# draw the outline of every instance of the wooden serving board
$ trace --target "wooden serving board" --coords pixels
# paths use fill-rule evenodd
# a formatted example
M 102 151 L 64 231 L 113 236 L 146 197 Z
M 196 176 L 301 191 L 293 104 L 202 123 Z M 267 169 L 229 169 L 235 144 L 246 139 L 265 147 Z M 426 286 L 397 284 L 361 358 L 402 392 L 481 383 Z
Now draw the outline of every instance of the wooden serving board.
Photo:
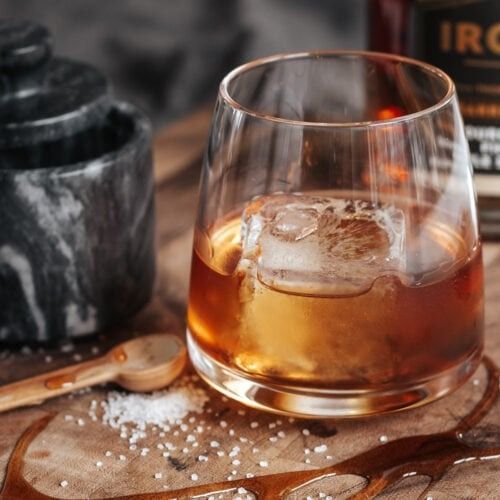
M 54 498 L 104 498 L 158 492 L 157 498 L 170 498 L 169 490 L 225 481 L 230 477 L 235 485 L 249 473 L 257 477 L 281 472 L 310 471 L 339 463 L 366 451 L 405 437 L 446 431 L 454 427 L 483 396 L 486 385 L 486 372 L 483 365 L 470 381 L 450 396 L 422 408 L 394 415 L 355 421 L 293 421 L 247 409 L 229 401 L 207 388 L 210 398 L 202 415 L 194 415 L 194 421 L 185 420 L 188 429 L 175 435 L 173 430 L 164 437 L 151 430 L 133 451 L 117 431 L 89 417 L 90 404 L 104 399 L 111 387 L 99 387 L 87 392 L 64 397 L 37 406 L 0 415 L 0 485 L 5 477 L 6 466 L 21 435 L 33 423 L 50 414 L 55 415 L 25 451 L 21 474 L 33 490 L 21 489 L 18 498 L 29 498 L 37 491 Z M 80 358 L 90 358 L 114 343 L 137 332 L 171 331 L 183 334 L 194 215 L 197 199 L 200 159 L 208 129 L 210 110 L 204 110 L 158 133 L 156 144 L 156 158 L 159 279 L 155 298 L 149 307 L 119 331 L 76 343 L 74 347 L 12 351 L 0 349 L 0 383 L 6 383 L 49 369 L 54 369 Z M 411 473 L 385 490 L 376 498 L 407 499 L 430 496 L 434 499 L 500 498 L 500 458 L 479 459 L 472 455 L 460 459 L 427 489 L 429 479 L 420 473 Z M 496 365 L 500 365 L 500 244 L 485 244 L 486 286 L 486 352 Z M 361 490 L 367 482 L 360 475 L 338 474 L 291 493 L 290 498 L 319 498 L 320 493 L 337 498 L 348 498 Z M 482 420 L 465 433 L 464 439 L 472 446 L 493 449 L 500 447 L 500 401 L 496 400 Z M 167 460 L 157 444 L 172 442 L 176 449 Z M 196 433 L 197 446 L 184 453 L 187 435 Z M 224 494 L 224 498 L 247 497 L 236 490 Z M 276 477 L 270 483 L 289 482 L 292 476 Z M 372 462 L 387 460 L 381 451 Z M 228 456 L 236 445 L 240 449 L 236 455 Z M 150 448 L 146 456 L 141 455 L 141 448 Z M 208 456 L 208 461 L 198 461 L 200 455 Z M 210 445 L 214 441 L 220 444 L 217 448 Z M 216 451 L 225 451 L 222 457 Z M 203 432 L 195 430 L 201 425 Z

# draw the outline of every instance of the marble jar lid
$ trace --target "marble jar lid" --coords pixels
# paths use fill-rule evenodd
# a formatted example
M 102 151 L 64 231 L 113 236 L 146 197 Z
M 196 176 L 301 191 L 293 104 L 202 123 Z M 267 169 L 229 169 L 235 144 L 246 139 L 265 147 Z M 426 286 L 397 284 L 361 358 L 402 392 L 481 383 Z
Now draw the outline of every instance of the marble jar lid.
M 51 36 L 47 29 L 34 23 L 0 20 L 0 149 L 7 149 L 33 146 L 39 143 L 56 141 L 71 136 L 100 123 L 110 110 L 111 102 L 108 83 L 105 77 L 93 67 L 83 63 L 63 58 L 53 58 Z

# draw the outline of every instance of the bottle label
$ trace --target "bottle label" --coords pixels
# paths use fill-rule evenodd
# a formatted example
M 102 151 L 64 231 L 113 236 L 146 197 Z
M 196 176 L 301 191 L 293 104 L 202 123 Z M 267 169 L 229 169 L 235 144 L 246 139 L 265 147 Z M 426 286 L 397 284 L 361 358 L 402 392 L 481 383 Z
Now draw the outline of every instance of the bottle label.
M 472 162 L 475 172 L 483 176 L 500 175 L 500 0 L 417 0 L 413 14 L 415 16 L 412 52 L 415 56 L 443 69 L 455 82 L 457 89 L 467 137 L 469 141 Z M 495 192 L 500 196 L 500 188 Z M 483 191 L 479 185 L 477 191 Z

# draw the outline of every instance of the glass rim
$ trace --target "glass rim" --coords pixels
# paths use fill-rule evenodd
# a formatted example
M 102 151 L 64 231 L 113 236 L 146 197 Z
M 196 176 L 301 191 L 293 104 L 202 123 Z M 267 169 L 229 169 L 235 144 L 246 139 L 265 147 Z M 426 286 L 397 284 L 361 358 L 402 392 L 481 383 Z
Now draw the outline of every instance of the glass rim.
M 219 95 L 227 105 L 236 110 L 256 118 L 286 125 L 306 127 L 331 128 L 366 128 L 382 126 L 388 126 L 410 121 L 429 115 L 447 106 L 456 96 L 455 84 L 449 75 L 437 67 L 416 59 L 399 55 L 380 52 L 361 50 L 319 50 L 311 51 L 284 53 L 280 53 L 256 59 L 238 66 L 229 72 L 222 80 L 219 87 Z M 239 76 L 255 68 L 269 64 L 286 60 L 307 59 L 326 57 L 342 57 L 345 56 L 353 56 L 362 59 L 367 59 L 371 58 L 386 61 L 397 62 L 419 67 L 428 73 L 432 73 L 445 83 L 446 92 L 436 103 L 423 109 L 397 117 L 375 120 L 344 122 L 318 122 L 289 119 L 258 111 L 242 104 L 232 97 L 229 90 L 229 85 Z

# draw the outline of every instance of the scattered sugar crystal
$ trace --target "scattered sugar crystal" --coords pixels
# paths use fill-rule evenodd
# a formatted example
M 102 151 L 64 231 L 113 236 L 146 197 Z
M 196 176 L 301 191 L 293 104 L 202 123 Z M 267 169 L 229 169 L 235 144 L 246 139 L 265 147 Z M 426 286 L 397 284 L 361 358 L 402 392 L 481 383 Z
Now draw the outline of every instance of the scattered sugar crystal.
M 254 454 L 259 452 L 259 448 L 255 447 L 253 448 L 252 449 L 252 453 L 254 453 Z
M 154 474 L 154 478 L 157 479 L 161 479 L 162 477 L 162 473 L 160 472 L 158 472 Z
M 105 456 L 108 457 L 112 456 L 112 452 L 108 450 L 108 451 L 105 452 Z
M 279 431 L 277 434 L 279 438 L 285 438 L 286 435 L 284 431 Z
M 189 449 L 187 448 L 183 448 L 182 451 L 184 453 L 188 453 L 189 451 Z
M 126 459 L 127 458 L 123 455 L 119 455 L 119 460 L 121 461 L 125 461 Z
M 196 419 L 195 418 L 194 416 L 191 416 L 188 420 L 189 423 L 194 423 Z
M 129 447 L 129 449 L 133 451 L 137 449 L 137 445 L 135 444 L 131 444 Z
M 326 451 L 327 449 L 327 445 L 324 444 L 314 447 L 314 452 L 317 453 L 322 453 Z
M 67 480 L 63 480 L 60 482 L 60 486 L 64 488 L 66 488 L 68 485 L 69 484 Z
M 103 466 L 103 462 L 101 461 L 97 461 L 95 464 L 95 466 L 99 468 Z
M 225 455 L 225 452 L 221 450 L 219 450 L 218 452 L 217 450 L 217 454 L 220 458 L 221 457 Z
M 186 442 L 192 442 L 196 441 L 196 440 L 195 436 L 190 434 L 186 438 Z
M 268 467 L 268 461 L 264 460 L 262 460 L 259 462 L 259 466 L 264 468 Z
M 308 455 L 309 453 L 310 455 L 310 449 L 306 448 L 304 448 L 304 454 Z
M 236 459 L 232 461 L 232 464 L 236 466 L 237 466 L 241 464 L 240 460 Z
M 239 440 L 240 442 L 244 443 L 248 442 L 248 438 L 242 436 L 242 437 L 239 438 Z
M 229 436 L 233 436 L 235 435 L 235 431 L 232 429 L 230 429 L 229 432 Z
M 73 351 L 74 349 L 74 344 L 70 343 L 67 343 L 60 346 L 60 351 L 64 353 L 69 353 Z
M 252 473 L 246 473 L 246 478 L 253 478 L 254 476 L 254 474 Z
M 211 441 L 210 444 L 211 447 L 214 448 L 218 448 L 220 445 L 220 443 L 216 441 Z
M 193 481 L 197 481 L 198 479 L 198 475 L 196 473 L 192 473 L 194 474 L 191 474 L 191 480 Z
M 228 424 L 227 423 L 226 421 L 222 420 L 219 425 L 221 426 L 219 427 L 226 428 Z
M 188 430 L 188 426 L 185 424 L 181 424 L 180 427 L 181 431 L 186 432 Z
M 85 423 L 83 419 L 81 418 L 80 417 L 77 421 L 78 426 L 85 426 Z
M 203 462 L 204 462 L 208 461 L 208 457 L 204 455 L 199 455 L 198 457 L 198 461 Z
M 247 490 L 245 488 L 241 487 L 239 487 L 237 491 L 238 494 L 246 494 L 247 492 Z
M 162 455 L 163 457 L 168 458 L 170 455 L 170 453 L 168 452 L 163 452 Z
M 310 464 L 311 462 L 309 458 L 306 458 L 305 461 L 306 464 Z
M 270 438 L 269 436 L 269 441 L 272 442 L 277 442 L 278 438 L 275 436 L 271 436 Z
M 382 435 L 379 437 L 379 441 L 384 444 L 388 442 L 388 437 L 386 435 Z

